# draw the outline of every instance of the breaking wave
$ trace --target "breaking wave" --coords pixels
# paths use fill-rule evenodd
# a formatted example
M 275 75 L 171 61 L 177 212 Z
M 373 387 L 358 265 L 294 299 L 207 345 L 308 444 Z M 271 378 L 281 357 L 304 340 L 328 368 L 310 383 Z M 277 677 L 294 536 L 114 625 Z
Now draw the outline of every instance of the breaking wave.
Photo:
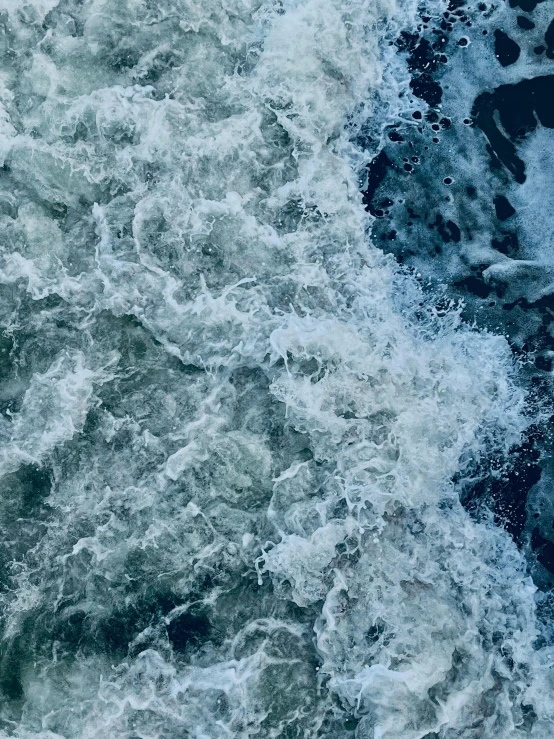
M 411 82 L 391 42 L 417 21 L 411 0 L 162 0 L 4 0 L 0 20 L 0 206 L 1 416 L 0 637 L 0 736 L 22 739 L 221 739 L 228 737 L 363 739 L 551 738 L 554 728 L 552 653 L 548 630 L 536 617 L 535 590 L 522 555 L 504 529 L 469 516 L 459 494 L 487 456 L 505 460 L 531 423 L 517 369 L 505 337 L 463 323 L 459 304 L 435 300 L 417 277 L 370 243 L 371 217 L 362 204 L 360 182 L 388 123 L 408 115 Z M 355 144 L 362 129 L 376 142 L 373 149 Z

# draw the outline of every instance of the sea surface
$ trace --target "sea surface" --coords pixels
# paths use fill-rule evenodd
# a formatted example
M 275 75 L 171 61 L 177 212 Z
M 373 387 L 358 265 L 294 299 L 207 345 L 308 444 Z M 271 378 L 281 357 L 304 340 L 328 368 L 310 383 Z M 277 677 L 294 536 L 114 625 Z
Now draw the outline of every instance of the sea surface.
M 552 739 L 554 732 L 554 467 L 552 455 L 554 331 L 554 4 L 551 0 L 264 0 L 0 0 L 0 739 Z

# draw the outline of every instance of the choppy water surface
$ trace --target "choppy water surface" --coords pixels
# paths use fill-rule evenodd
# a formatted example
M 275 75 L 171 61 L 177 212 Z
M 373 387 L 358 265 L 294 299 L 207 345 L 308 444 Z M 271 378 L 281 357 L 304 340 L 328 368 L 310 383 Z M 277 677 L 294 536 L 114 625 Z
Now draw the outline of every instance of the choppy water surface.
M 501 506 L 516 477 L 547 463 L 548 367 L 538 393 L 527 355 L 495 313 L 457 300 L 468 285 L 489 295 L 499 283 L 527 285 L 535 272 L 545 276 L 541 295 L 507 287 L 522 327 L 538 322 L 528 304 L 548 294 L 548 250 L 533 219 L 522 222 L 531 256 L 490 259 L 489 238 L 500 238 L 476 206 L 458 205 L 473 216 L 473 244 L 462 245 L 461 226 L 448 211 L 435 226 L 459 252 L 441 260 L 423 228 L 415 235 L 392 204 L 431 203 L 447 177 L 468 187 L 476 182 L 518 208 L 539 208 L 535 190 L 509 180 L 523 160 L 549 193 L 548 169 L 538 165 L 552 140 L 542 118 L 524 157 L 503 144 L 491 172 L 486 147 L 498 147 L 495 88 L 534 76 L 509 67 L 500 81 L 494 53 L 462 57 L 487 28 L 493 45 L 493 22 L 513 23 L 519 9 L 491 5 L 484 21 L 467 20 L 462 45 L 447 22 L 443 39 L 460 51 L 425 68 L 412 61 L 422 37 L 438 29 L 447 6 L 418 7 L 410 0 L 59 0 L 2 0 L 0 16 L 0 369 L 0 469 L 0 737 L 24 739 L 219 739 L 227 738 L 428 739 L 551 738 L 554 734 L 554 680 L 547 576 L 537 570 L 527 540 L 527 500 Z M 390 144 L 408 147 L 405 127 L 423 138 L 428 115 L 468 118 L 464 131 L 409 180 L 391 166 Z M 545 553 L 549 543 L 543 519 L 534 536 Z M 494 100 L 471 111 L 483 91 Z M 544 46 L 540 64 L 549 65 L 551 46 Z M 415 262 L 394 250 L 402 242 Z M 484 263 L 485 278 L 470 269 Z

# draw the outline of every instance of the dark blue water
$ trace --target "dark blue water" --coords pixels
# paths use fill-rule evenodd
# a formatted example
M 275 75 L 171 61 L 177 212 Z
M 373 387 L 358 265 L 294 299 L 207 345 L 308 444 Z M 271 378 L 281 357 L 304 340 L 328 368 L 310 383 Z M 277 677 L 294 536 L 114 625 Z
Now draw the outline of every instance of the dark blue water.
M 493 460 L 487 477 L 468 489 L 463 499 L 472 511 L 493 510 L 497 520 L 524 550 L 537 583 L 548 593 L 552 586 L 554 513 L 550 500 L 551 475 L 552 325 L 552 203 L 554 195 L 551 179 L 554 118 L 553 12 L 548 2 L 538 7 L 533 3 L 499 9 L 484 3 L 475 6 L 453 1 L 440 17 L 431 18 L 423 8 L 418 34 L 403 34 L 397 42 L 412 76 L 411 89 L 426 106 L 415 106 L 412 116 L 417 125 L 390 125 L 385 147 L 369 168 L 369 185 L 365 192 L 366 206 L 375 217 L 374 236 L 384 249 L 431 281 L 434 289 L 443 285 L 449 298 L 464 301 L 464 317 L 480 326 L 505 333 L 521 368 L 531 404 L 541 409 L 541 420 L 532 426 L 524 443 L 511 451 L 511 467 L 498 476 Z M 473 67 L 469 81 L 458 78 Z

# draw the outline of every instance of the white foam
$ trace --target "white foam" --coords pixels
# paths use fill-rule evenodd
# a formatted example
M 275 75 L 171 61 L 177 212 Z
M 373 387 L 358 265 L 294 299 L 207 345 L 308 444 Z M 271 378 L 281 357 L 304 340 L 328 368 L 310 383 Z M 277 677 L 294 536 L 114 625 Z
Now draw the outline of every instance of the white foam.
M 81 12 L 83 37 L 68 36 L 66 19 L 50 35 L 49 83 L 37 79 L 29 111 L 8 110 L 15 133 L 7 162 L 23 199 L 63 202 L 73 215 L 62 234 L 26 205 L 7 224 L 16 235 L 37 224 L 63 267 L 57 271 L 32 242 L 24 257 L 16 239 L 2 255 L 2 283 L 22 285 L 33 301 L 56 294 L 75 332 L 68 337 L 49 315 L 48 342 L 83 342 L 91 360 L 65 358 L 31 381 L 5 455 L 54 465 L 48 528 L 21 562 L 16 594 L 5 599 L 12 626 L 46 635 L 81 613 L 83 634 L 72 653 L 70 636 L 20 658 L 22 695 L 9 731 L 22 739 L 196 736 L 352 736 L 345 719 L 358 719 L 358 738 L 421 739 L 432 731 L 448 736 L 549 737 L 548 654 L 535 651 L 534 590 L 508 534 L 472 521 L 458 503 L 451 478 L 492 449 L 506 454 L 525 428 L 522 395 L 505 339 L 469 329 L 453 314 L 438 319 L 413 282 L 368 242 L 369 219 L 361 204 L 356 171 L 369 156 L 352 146 L 347 127 L 373 115 L 375 131 L 404 110 L 397 92 L 407 85 L 387 41 L 413 18 L 413 4 L 359 0 L 176 3 L 174 10 L 137 3 L 92 0 Z M 215 636 L 171 648 L 165 630 L 194 604 L 208 609 Z M 115 358 L 90 431 L 80 436 L 101 369 Z M 170 593 L 181 605 L 162 619 L 158 612 L 143 623 L 144 605 Z M 532 728 L 524 728 L 522 705 L 531 705 L 537 717 Z M 112 624 L 123 623 L 124 653 Z M 125 52 L 134 60 L 133 71 L 120 62 Z M 43 417 L 38 410 L 41 399 L 53 407 Z M 31 43 L 20 28 L 20 49 Z

